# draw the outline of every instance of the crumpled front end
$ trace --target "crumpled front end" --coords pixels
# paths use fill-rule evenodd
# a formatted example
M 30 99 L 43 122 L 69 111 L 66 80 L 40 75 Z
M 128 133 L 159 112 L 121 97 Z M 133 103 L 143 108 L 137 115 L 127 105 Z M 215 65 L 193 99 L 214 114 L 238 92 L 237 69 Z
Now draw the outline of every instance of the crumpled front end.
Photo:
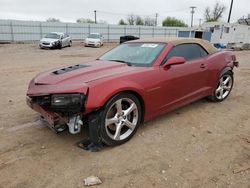
M 81 125 L 83 124 L 82 120 L 85 108 L 86 95 L 88 91 L 88 88 L 86 84 L 77 85 L 71 84 L 67 85 L 63 85 L 59 84 L 55 85 L 42 84 L 36 83 L 34 78 L 30 83 L 27 93 L 26 101 L 28 105 L 34 110 L 41 114 L 44 120 L 46 120 L 48 126 L 56 132 L 60 132 L 65 125 L 68 125 L 70 133 L 74 134 L 79 133 L 81 129 Z

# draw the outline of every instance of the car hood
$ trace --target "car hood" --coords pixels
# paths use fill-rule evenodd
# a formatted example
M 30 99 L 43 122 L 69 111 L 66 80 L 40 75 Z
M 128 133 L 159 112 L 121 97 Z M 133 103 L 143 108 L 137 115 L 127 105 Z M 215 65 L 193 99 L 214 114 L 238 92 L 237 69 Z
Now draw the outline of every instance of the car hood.
M 47 38 L 43 38 L 39 41 L 42 42 L 49 42 L 49 43 L 58 41 L 60 39 L 55 39 Z
M 102 61 L 98 60 L 96 61 L 95 61 L 78 65 L 68 66 L 61 68 L 55 69 L 39 74 L 38 76 L 34 78 L 34 83 L 38 85 L 52 85 L 65 83 L 66 84 L 88 83 L 92 81 L 116 75 L 132 71 L 136 68 L 134 67 L 128 66 L 127 64 L 109 61 Z

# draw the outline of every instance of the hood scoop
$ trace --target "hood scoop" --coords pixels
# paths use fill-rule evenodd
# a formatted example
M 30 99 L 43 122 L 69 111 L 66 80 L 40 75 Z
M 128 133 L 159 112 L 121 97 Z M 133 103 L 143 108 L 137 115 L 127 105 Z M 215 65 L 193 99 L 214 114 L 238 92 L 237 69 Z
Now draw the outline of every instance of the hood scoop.
M 52 73 L 56 75 L 60 75 L 71 71 L 83 68 L 89 67 L 89 65 L 78 64 L 76 65 L 75 65 L 63 68 L 52 72 Z

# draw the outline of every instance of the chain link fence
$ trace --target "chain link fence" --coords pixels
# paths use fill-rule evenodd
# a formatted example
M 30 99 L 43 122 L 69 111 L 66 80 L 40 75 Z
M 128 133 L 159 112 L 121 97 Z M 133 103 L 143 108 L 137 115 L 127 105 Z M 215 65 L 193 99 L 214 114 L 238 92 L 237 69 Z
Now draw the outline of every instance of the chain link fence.
M 120 36 L 128 35 L 132 35 L 137 36 L 141 38 L 158 37 L 177 37 L 180 28 L 176 27 L 163 27 L 141 26 L 134 26 L 126 25 L 122 26 L 120 25 L 98 24 L 86 24 L 72 23 L 50 22 L 29 21 L 7 20 L 0 20 L 0 41 L 9 41 L 13 42 L 20 41 L 35 41 L 39 40 L 46 34 L 50 32 L 63 32 L 67 33 L 71 36 L 73 40 L 83 40 L 90 33 L 100 33 L 104 36 L 104 40 L 108 42 L 115 41 L 119 40 Z

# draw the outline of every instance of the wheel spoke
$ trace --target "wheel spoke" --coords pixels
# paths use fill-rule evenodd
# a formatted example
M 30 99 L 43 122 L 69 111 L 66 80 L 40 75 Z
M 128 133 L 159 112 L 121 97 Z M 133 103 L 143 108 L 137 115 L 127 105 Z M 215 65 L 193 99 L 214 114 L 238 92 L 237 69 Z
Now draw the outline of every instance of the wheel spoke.
M 229 91 L 231 87 L 229 86 L 224 86 L 224 89 L 227 91 Z
M 225 81 L 223 81 L 224 86 L 225 85 L 230 81 L 230 77 L 227 77 Z
M 122 124 L 121 123 L 116 126 L 116 130 L 114 136 L 115 141 L 116 140 L 120 140 L 120 135 L 122 127 Z
M 105 125 L 107 126 L 113 124 L 114 124 L 118 121 L 117 117 L 113 117 L 113 118 L 106 119 Z
M 116 109 L 118 114 L 121 115 L 122 113 L 122 99 L 121 98 L 120 100 L 116 101 L 115 105 L 116 103 Z
M 135 127 L 136 126 L 127 119 L 124 121 L 124 125 L 128 127 L 129 129 L 133 130 Z
M 132 103 L 129 108 L 124 111 L 124 115 L 126 116 L 130 114 L 132 111 L 136 109 L 136 107 L 135 103 Z
M 216 90 L 216 94 L 218 94 L 221 90 L 222 89 L 220 85 Z
M 221 100 L 223 97 L 223 90 L 224 92 L 223 88 L 221 88 L 219 97 L 220 97 Z

